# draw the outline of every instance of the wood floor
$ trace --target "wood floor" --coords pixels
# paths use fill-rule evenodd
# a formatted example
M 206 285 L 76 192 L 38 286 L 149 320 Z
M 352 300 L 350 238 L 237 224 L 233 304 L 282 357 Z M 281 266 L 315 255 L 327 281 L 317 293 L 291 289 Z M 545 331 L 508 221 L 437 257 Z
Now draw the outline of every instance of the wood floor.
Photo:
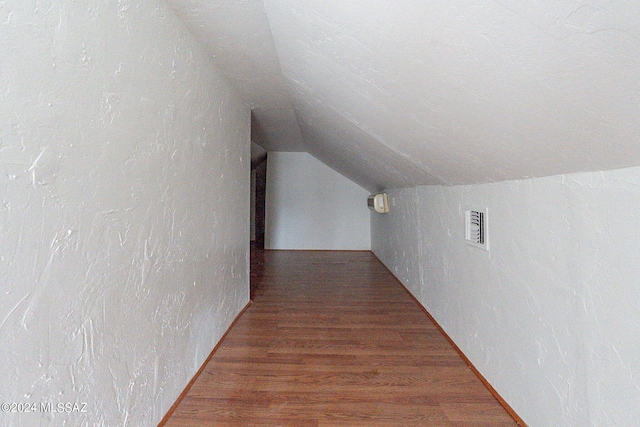
M 435 326 L 396 280 L 370 252 L 266 251 L 252 261 L 253 303 L 237 322 L 167 423 L 166 427 L 225 426 L 440 426 L 444 427 L 517 426 L 515 422 L 474 374 Z

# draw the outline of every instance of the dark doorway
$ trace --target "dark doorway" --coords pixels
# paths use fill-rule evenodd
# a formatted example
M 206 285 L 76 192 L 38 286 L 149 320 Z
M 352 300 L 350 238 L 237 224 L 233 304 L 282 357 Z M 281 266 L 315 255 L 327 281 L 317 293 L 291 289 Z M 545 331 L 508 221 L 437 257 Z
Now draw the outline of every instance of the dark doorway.
M 250 294 L 252 300 L 255 293 L 256 287 L 259 282 L 262 275 L 264 264 L 265 223 L 266 185 L 267 163 L 267 155 L 266 153 L 252 161 L 252 175 L 255 174 L 255 186 L 252 186 L 254 206 L 252 207 L 255 211 L 254 228 L 254 240 L 251 241 L 250 268 Z

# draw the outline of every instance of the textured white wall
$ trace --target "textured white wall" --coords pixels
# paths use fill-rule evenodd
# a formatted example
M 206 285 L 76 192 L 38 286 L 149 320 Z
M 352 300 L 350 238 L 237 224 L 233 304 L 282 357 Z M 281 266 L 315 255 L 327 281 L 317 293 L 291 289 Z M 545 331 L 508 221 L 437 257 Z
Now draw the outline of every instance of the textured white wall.
M 640 167 L 606 172 L 575 174 L 501 183 L 452 187 L 432 186 L 390 191 L 391 214 L 372 216 L 372 246 L 375 253 L 417 297 L 482 373 L 530 427 L 563 426 L 635 426 L 640 416 L 640 266 L 640 214 Z M 489 208 L 490 253 L 464 244 L 463 210 L 468 205 Z
M 269 249 L 319 249 L 342 250 L 369 250 L 371 246 L 370 233 L 370 218 L 366 202 L 369 192 L 328 167 L 307 153 L 279 152 L 270 152 L 268 157 L 267 176 L 265 247 Z
M 7 0 L 0 5 L 0 403 L 86 403 L 85 413 L 0 413 L 1 426 L 152 426 L 157 424 L 248 300 L 249 187 L 249 114 L 207 56 L 162 2 L 76 0 L 72 2 Z

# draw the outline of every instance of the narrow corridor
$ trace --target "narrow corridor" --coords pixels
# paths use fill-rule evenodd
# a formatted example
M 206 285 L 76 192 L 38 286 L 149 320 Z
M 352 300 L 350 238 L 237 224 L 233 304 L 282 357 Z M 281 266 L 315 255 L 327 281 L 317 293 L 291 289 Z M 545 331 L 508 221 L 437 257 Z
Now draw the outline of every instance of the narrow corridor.
M 515 422 L 476 376 L 419 306 L 371 252 L 285 251 L 263 251 L 252 261 L 253 303 L 238 320 L 168 422 L 166 427 L 197 426 L 438 426 L 442 427 L 515 426 Z

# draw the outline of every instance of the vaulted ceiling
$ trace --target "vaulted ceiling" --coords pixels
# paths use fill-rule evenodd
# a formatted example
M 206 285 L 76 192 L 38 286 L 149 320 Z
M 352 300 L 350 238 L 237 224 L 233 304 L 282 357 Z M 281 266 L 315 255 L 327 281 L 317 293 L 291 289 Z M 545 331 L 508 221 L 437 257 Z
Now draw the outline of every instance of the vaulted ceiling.
M 252 109 L 252 139 L 267 150 L 308 152 L 347 177 L 370 190 L 428 184 L 449 185 L 486 182 L 640 165 L 640 1 L 408 0 L 169 0 L 172 8 L 214 57 L 218 67 L 238 88 Z

